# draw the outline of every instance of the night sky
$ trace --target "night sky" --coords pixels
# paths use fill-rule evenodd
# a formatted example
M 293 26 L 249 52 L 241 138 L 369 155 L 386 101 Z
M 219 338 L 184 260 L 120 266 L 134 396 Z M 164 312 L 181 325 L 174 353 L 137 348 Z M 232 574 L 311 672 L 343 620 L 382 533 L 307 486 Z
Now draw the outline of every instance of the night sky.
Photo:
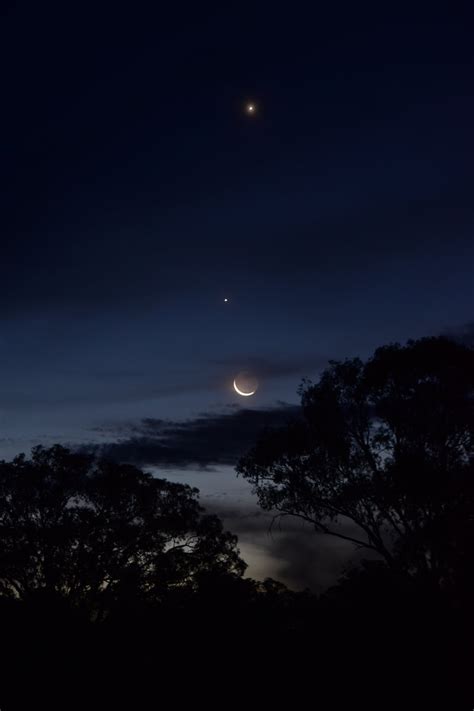
M 183 6 L 170 13 L 137 5 L 8 2 L 0 23 L 2 74 L 2 212 L 1 285 L 0 456 L 9 458 L 35 444 L 65 443 L 93 448 L 202 489 L 204 505 L 223 516 L 226 525 L 238 533 L 251 576 L 272 575 L 291 585 L 324 588 L 337 574 L 347 550 L 338 541 L 322 541 L 294 523 L 267 535 L 269 517 L 259 512 L 245 482 L 236 478 L 232 467 L 263 425 L 278 424 L 294 413 L 302 376 L 315 378 L 330 358 L 366 357 L 384 343 L 461 330 L 473 319 L 474 50 L 472 21 L 458 10 L 365 14 L 339 6 L 333 12 L 291 4 L 279 11 L 272 5 Z M 259 378 L 259 390 L 250 398 L 241 398 L 231 387 L 235 374 L 248 369 Z M 253 115 L 245 111 L 248 101 L 256 105 Z

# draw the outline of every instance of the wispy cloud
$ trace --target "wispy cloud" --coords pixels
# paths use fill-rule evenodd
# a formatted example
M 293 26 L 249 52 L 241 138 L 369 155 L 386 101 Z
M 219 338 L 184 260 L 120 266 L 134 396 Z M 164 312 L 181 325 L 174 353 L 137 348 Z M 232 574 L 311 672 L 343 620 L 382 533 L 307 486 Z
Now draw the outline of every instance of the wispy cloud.
M 244 369 L 252 370 L 258 377 L 273 378 L 277 379 L 295 375 L 300 377 L 312 375 L 326 366 L 331 356 L 324 354 L 313 354 L 290 358 L 270 358 L 259 356 L 249 356 L 238 359 L 220 359 L 213 361 L 214 365 L 227 367 L 235 372 L 240 369 Z

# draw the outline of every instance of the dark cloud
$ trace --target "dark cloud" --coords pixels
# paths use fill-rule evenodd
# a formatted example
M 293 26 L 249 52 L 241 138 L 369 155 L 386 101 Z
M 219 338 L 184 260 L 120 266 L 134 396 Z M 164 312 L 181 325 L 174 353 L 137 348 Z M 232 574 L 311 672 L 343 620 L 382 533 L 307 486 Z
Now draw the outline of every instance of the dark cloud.
M 184 467 L 193 466 L 206 467 L 221 464 L 232 465 L 254 443 L 255 439 L 262 430 L 283 425 L 299 414 L 299 407 L 280 402 L 276 407 L 261 409 L 250 409 L 230 407 L 228 411 L 215 414 L 204 413 L 193 419 L 177 422 L 163 419 L 145 418 L 138 423 L 116 429 L 115 433 L 120 439 L 102 444 L 83 445 L 83 449 L 96 452 L 102 456 L 143 465 Z M 102 428 L 98 430 L 101 434 L 109 434 L 112 430 Z

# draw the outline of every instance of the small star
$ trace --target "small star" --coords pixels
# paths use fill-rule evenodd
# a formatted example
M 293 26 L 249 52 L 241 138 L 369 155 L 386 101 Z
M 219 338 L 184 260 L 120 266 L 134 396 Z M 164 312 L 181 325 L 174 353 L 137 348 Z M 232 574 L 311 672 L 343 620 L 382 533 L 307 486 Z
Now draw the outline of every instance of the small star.
M 246 112 L 249 114 L 254 114 L 256 110 L 256 106 L 254 104 L 250 103 L 246 105 Z
M 229 301 L 228 298 L 224 298 L 224 302 L 227 303 Z

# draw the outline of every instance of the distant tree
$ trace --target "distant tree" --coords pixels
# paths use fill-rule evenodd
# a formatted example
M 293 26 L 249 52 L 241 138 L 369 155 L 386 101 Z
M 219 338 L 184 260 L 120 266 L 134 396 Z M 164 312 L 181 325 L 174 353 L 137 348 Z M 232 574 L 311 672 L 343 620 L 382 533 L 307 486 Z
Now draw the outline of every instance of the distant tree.
M 197 500 L 198 491 L 188 486 L 156 478 L 134 467 L 91 458 L 56 445 L 48 449 L 35 447 L 30 460 L 21 455 L 10 462 L 0 462 L 0 595 L 23 599 L 37 592 L 65 596 L 78 605 L 84 605 L 99 616 L 120 598 L 160 599 L 173 590 L 197 585 L 200 576 L 207 573 L 241 576 L 246 568 L 236 547 L 236 537 L 224 531 L 218 517 L 204 514 Z
M 390 568 L 426 578 L 443 587 L 454 586 L 473 569 L 474 497 L 474 350 L 444 338 L 428 338 L 410 342 L 404 347 L 397 344 L 379 348 L 367 362 L 356 359 L 330 363 L 317 384 L 305 380 L 300 390 L 303 416 L 282 429 L 265 432 L 255 446 L 239 463 L 238 472 L 251 482 L 263 508 L 276 511 L 279 516 L 295 516 L 311 524 L 317 532 L 337 536 L 380 555 Z M 342 527 L 342 520 L 356 525 Z

